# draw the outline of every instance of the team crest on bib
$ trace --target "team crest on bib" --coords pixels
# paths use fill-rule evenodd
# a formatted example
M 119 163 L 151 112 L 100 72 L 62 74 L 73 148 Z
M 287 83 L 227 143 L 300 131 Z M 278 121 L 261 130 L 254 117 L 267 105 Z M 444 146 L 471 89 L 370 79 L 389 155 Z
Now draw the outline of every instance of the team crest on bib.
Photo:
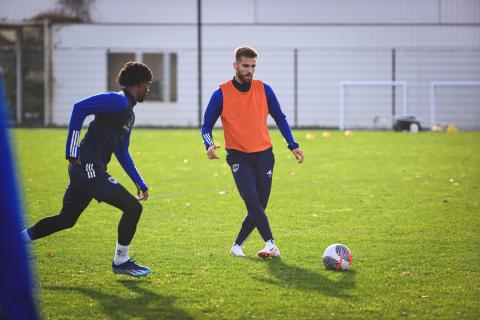
M 119 182 L 114 178 L 110 176 L 109 178 L 108 176 L 108 181 L 112 183 L 113 184 L 119 184 Z
M 232 166 L 232 170 L 234 173 L 238 171 L 239 169 L 239 164 L 233 164 Z

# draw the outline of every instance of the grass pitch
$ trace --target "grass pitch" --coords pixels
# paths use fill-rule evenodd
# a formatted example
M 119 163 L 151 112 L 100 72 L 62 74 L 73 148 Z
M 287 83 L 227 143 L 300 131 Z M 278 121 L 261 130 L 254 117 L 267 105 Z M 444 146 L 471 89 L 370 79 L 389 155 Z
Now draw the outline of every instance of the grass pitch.
M 246 259 L 233 258 L 227 255 L 246 212 L 221 151 L 219 161 L 207 161 L 198 130 L 137 130 L 133 132 L 130 150 L 137 167 L 150 187 L 150 198 L 144 205 L 144 210 L 131 250 L 137 261 L 152 268 L 152 274 L 142 280 L 113 275 L 110 269 L 116 242 L 116 229 L 120 214 L 116 209 L 93 201 L 73 228 L 36 241 L 31 247 L 42 315 L 46 319 L 354 319 L 479 319 L 480 312 L 480 133 L 462 132 L 454 134 L 434 133 L 407 134 L 388 132 L 356 132 L 349 137 L 335 131 L 330 138 L 322 138 L 322 131 L 311 131 L 317 138 L 306 139 L 307 130 L 294 132 L 306 155 L 305 164 L 299 165 L 294 161 L 278 131 L 271 131 L 276 159 L 273 187 L 267 212 L 282 258 L 276 261 L 261 261 L 254 255 L 263 244 L 256 230 L 245 245 Z M 67 163 L 64 159 L 66 129 L 20 130 L 13 131 L 27 212 L 27 226 L 45 216 L 58 213 L 68 180 Z M 353 264 L 350 272 L 331 272 L 323 268 L 321 256 L 327 245 L 338 242 L 348 245 L 353 252 Z M 113 157 L 108 171 L 133 193 L 133 185 Z M 221 143 L 223 134 L 216 130 L 214 137 Z

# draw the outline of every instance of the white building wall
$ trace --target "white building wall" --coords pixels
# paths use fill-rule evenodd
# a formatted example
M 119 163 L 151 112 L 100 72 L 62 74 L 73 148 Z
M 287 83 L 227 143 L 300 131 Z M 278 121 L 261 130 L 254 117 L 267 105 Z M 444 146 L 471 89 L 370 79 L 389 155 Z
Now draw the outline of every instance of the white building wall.
M 458 59 L 432 60 L 433 65 L 440 64 L 438 70 L 455 70 L 458 66 L 460 74 L 468 63 L 474 64 L 473 70 L 480 66 L 480 43 L 479 28 L 474 26 L 461 26 L 449 27 L 429 25 L 419 26 L 323 26 L 313 25 L 309 26 L 297 25 L 284 26 L 264 25 L 223 25 L 221 28 L 211 25 L 204 27 L 204 45 L 211 50 L 217 50 L 229 58 L 215 59 L 220 65 L 231 62 L 232 51 L 222 49 L 226 46 L 232 48 L 244 43 L 251 45 L 259 50 L 260 56 L 257 62 L 257 77 L 267 82 L 270 81 L 277 94 L 283 94 L 280 100 L 284 108 L 290 108 L 287 115 L 292 123 L 294 93 L 293 86 L 293 49 L 298 48 L 298 126 L 337 126 L 339 122 L 339 82 L 352 80 L 381 81 L 392 81 L 392 49 L 423 53 L 434 57 L 437 52 L 450 50 L 454 56 L 456 52 L 470 48 L 472 58 L 467 62 L 463 62 Z M 353 128 L 377 128 L 384 127 L 392 113 L 392 89 L 388 87 L 381 88 L 349 88 L 346 92 L 346 124 Z M 414 93 L 419 84 L 418 71 L 415 63 L 408 72 L 403 71 L 404 65 L 398 65 L 404 63 L 400 56 L 397 61 L 397 73 L 395 77 L 398 81 L 415 81 L 409 84 L 409 91 Z M 429 113 L 429 106 L 412 98 L 408 112 L 424 119 L 424 115 Z M 396 115 L 401 115 L 402 91 L 397 89 Z M 285 57 L 285 63 L 265 56 L 266 52 L 276 52 Z M 478 73 L 471 72 L 460 77 L 472 80 L 479 79 Z M 215 70 L 204 68 L 204 74 L 210 78 L 215 75 Z M 475 95 L 470 95 L 470 105 L 476 103 Z M 386 120 L 373 123 L 380 118 Z M 279 74 L 286 76 L 279 79 Z M 443 77 L 449 74 L 444 72 Z
M 123 23 L 127 24 L 132 23 L 138 24 L 139 23 L 145 24 L 152 23 L 190 23 L 195 22 L 197 18 L 196 7 L 196 0 L 177 0 L 173 1 L 159 0 L 95 0 L 91 16 L 92 21 L 104 23 Z
M 196 28 L 193 26 L 180 26 L 132 25 L 89 24 L 69 24 L 65 25 L 56 25 L 54 31 L 55 49 L 60 49 L 71 50 L 81 48 L 92 50 L 110 48 L 135 50 L 135 48 L 153 50 L 178 49 L 192 49 L 196 48 Z
M 202 15 L 204 23 L 249 23 L 266 24 L 272 23 L 317 24 L 436 24 L 444 23 L 467 24 L 480 22 L 480 1 L 474 0 L 346 0 L 339 1 L 323 0 L 243 0 L 239 2 L 220 0 L 202 0 Z M 146 24 L 157 23 L 195 23 L 197 15 L 197 0 L 178 0 L 174 1 L 162 0 L 95 0 L 91 7 L 91 21 L 98 23 L 141 23 Z M 18 0 L 14 1 L 2 0 L 0 4 L 0 18 L 10 21 L 18 21 L 27 20 L 40 13 L 61 10 L 56 0 Z
M 480 1 L 476 0 L 443 0 L 439 2 L 439 6 L 441 9 L 441 23 L 473 23 L 478 24 L 480 21 Z
M 283 0 L 266 0 L 257 2 L 258 13 L 257 14 L 257 22 L 264 23 L 333 23 L 340 24 L 363 23 L 384 23 L 388 24 L 397 23 L 435 23 L 439 21 L 439 0 L 404 0 L 400 1 L 396 0 L 372 0 L 366 1 L 350 0 L 336 1 L 322 0 L 318 1 L 300 0 L 295 1 Z
M 469 26 L 449 28 L 438 26 L 415 27 L 411 26 L 370 26 L 356 27 L 334 26 L 259 26 L 255 25 L 237 26 L 233 25 L 213 26 L 204 26 L 203 35 L 204 51 L 203 56 L 202 107 L 205 108 L 212 93 L 220 84 L 233 76 L 233 49 L 240 44 L 248 44 L 257 48 L 260 54 L 257 64 L 256 77 L 271 85 L 276 93 L 291 124 L 294 120 L 294 49 L 298 47 L 298 126 L 338 126 L 339 82 L 351 80 L 392 80 L 391 52 L 394 47 L 398 51 L 396 80 L 409 81 L 409 112 L 425 119 L 428 114 L 427 91 L 418 96 L 417 92 L 422 86 L 426 88 L 430 80 L 452 79 L 458 73 L 458 79 L 476 80 L 479 73 L 473 72 L 480 67 L 479 51 L 470 51 L 470 58 L 464 61 L 457 57 L 458 48 L 480 48 L 480 41 L 477 27 Z M 106 89 L 106 50 L 146 52 L 178 52 L 178 103 L 145 102 L 138 113 L 137 124 L 152 126 L 198 126 L 196 31 L 195 26 L 179 26 L 148 25 L 126 26 L 106 24 L 80 25 L 57 25 L 54 29 L 55 48 L 54 61 L 54 124 L 63 125 L 68 123 L 68 113 L 62 115 L 66 104 L 71 106 L 77 99 Z M 346 95 L 347 126 L 367 128 L 375 127 L 372 119 L 389 115 L 391 111 L 391 88 L 349 88 Z M 443 74 L 431 75 L 422 71 L 426 60 L 451 46 L 450 58 L 429 60 L 432 70 L 446 70 Z M 401 54 L 402 50 L 424 53 L 405 60 Z M 85 75 L 82 64 L 89 64 L 89 73 Z M 88 84 L 76 85 L 79 80 Z M 397 99 L 396 103 L 399 107 L 402 101 Z M 76 67 L 80 68 L 75 72 L 70 70 Z
M 178 101 L 174 103 L 166 103 L 147 101 L 140 105 L 141 109 L 137 112 L 136 123 L 145 126 L 194 126 L 198 125 L 197 106 L 197 54 L 191 47 L 195 40 L 195 27 L 138 26 L 132 27 L 109 25 L 79 25 L 57 25 L 54 29 L 54 38 L 55 45 L 53 57 L 54 98 L 53 103 L 53 125 L 68 125 L 70 108 L 75 102 L 84 97 L 107 90 L 107 51 L 136 52 L 176 52 L 178 56 Z
M 428 81 L 433 80 L 480 80 L 480 0 L 345 0 L 341 1 L 319 0 L 245 0 L 240 3 L 221 0 L 203 0 L 202 16 L 203 22 L 202 106 L 204 110 L 213 91 L 218 85 L 233 76 L 232 65 L 234 48 L 242 44 L 248 44 L 258 49 L 260 56 L 258 60 L 256 78 L 261 79 L 273 87 L 291 124 L 294 116 L 294 78 L 293 51 L 298 49 L 298 125 L 334 126 L 338 124 L 338 82 L 348 80 L 391 80 L 391 50 L 397 49 L 397 79 L 409 82 L 409 112 L 421 118 L 428 118 Z M 71 106 L 78 99 L 107 89 L 107 70 L 106 55 L 108 51 L 149 52 L 176 52 L 178 56 L 178 103 L 145 102 L 137 113 L 137 124 L 161 126 L 198 126 L 196 0 L 167 1 L 163 0 L 95 0 L 91 12 L 92 24 L 55 25 L 53 29 L 53 122 L 57 125 L 67 125 Z M 354 127 L 370 127 L 374 117 L 389 112 L 391 108 L 391 88 L 353 88 L 347 90 L 347 123 Z M 59 9 L 55 0 L 11 1 L 0 0 L 0 17 L 8 21 L 22 21 L 40 13 Z M 440 107 L 440 118 L 470 126 L 459 114 L 468 114 L 468 119 L 479 115 L 476 91 L 469 91 L 460 98 L 463 103 L 452 112 L 448 107 Z M 398 114 L 401 101 L 398 89 L 396 104 Z M 448 105 L 450 100 L 442 96 L 442 101 Z
M 259 49 L 274 48 L 280 49 L 305 48 L 335 48 L 339 49 L 392 48 L 476 48 L 480 48 L 480 26 L 458 26 L 454 27 L 434 26 L 324 26 L 300 26 L 294 25 L 290 26 L 254 25 L 239 26 L 224 25 L 220 26 L 207 26 L 203 28 L 204 48 L 222 48 L 227 47 L 234 48 L 241 44 L 249 44 Z
M 53 75 L 53 97 L 52 102 L 53 106 L 52 111 L 52 122 L 56 125 L 68 125 L 73 104 L 83 98 L 105 91 L 106 87 L 107 67 L 105 55 L 101 50 L 87 50 L 78 49 L 74 50 L 54 50 L 52 58 L 54 62 Z

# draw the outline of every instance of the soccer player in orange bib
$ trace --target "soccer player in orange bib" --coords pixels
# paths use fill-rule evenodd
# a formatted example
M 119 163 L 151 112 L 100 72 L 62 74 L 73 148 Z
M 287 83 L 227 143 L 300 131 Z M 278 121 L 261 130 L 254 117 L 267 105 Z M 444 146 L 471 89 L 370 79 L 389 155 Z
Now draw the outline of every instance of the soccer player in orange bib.
M 245 46 L 235 49 L 235 61 L 233 65 L 236 74 L 233 79 L 222 84 L 213 94 L 206 109 L 202 129 L 202 135 L 209 159 L 219 159 L 215 151 L 221 146 L 213 141 L 212 130 L 218 118 L 221 117 L 223 126 L 227 154 L 226 161 L 230 165 L 235 182 L 239 192 L 246 205 L 247 213 L 237 237 L 230 251 L 231 255 L 241 257 L 245 256 L 242 246 L 246 239 L 256 227 L 265 242 L 265 247 L 258 252 L 259 257 L 265 259 L 280 256 L 280 252 L 274 240 L 265 211 L 270 194 L 274 165 L 274 156 L 272 150 L 272 145 L 267 126 L 267 118 L 270 113 L 286 141 L 289 148 L 299 163 L 303 162 L 304 154 L 294 139 L 285 116 L 271 87 L 259 80 L 253 80 L 258 55 L 255 49 Z

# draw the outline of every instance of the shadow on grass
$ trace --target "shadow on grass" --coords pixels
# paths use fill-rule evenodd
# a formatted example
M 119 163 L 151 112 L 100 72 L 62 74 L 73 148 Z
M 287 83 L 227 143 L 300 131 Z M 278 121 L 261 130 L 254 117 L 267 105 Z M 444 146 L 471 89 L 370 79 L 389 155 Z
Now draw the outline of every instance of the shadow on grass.
M 164 296 L 142 287 L 142 282 L 135 280 L 121 280 L 117 282 L 124 286 L 136 295 L 127 294 L 128 296 L 123 292 L 118 293 L 111 290 L 107 290 L 78 287 L 68 287 L 48 286 L 44 289 L 71 292 L 78 292 L 93 300 L 97 301 L 102 308 L 104 315 L 112 319 L 129 319 L 133 318 L 138 319 L 194 319 L 184 311 L 173 306 L 176 298 L 172 296 Z M 151 285 L 148 281 L 144 285 Z M 96 317 L 101 318 L 101 316 Z
M 309 270 L 302 268 L 285 264 L 281 259 L 262 261 L 252 258 L 248 258 L 255 262 L 267 264 L 267 271 L 275 278 L 269 277 L 253 277 L 253 279 L 269 284 L 287 288 L 309 291 L 314 291 L 329 296 L 347 299 L 354 299 L 347 291 L 355 288 L 355 270 L 350 270 L 347 272 L 340 272 L 332 271 L 339 280 L 333 280 L 317 272 L 313 272 Z

